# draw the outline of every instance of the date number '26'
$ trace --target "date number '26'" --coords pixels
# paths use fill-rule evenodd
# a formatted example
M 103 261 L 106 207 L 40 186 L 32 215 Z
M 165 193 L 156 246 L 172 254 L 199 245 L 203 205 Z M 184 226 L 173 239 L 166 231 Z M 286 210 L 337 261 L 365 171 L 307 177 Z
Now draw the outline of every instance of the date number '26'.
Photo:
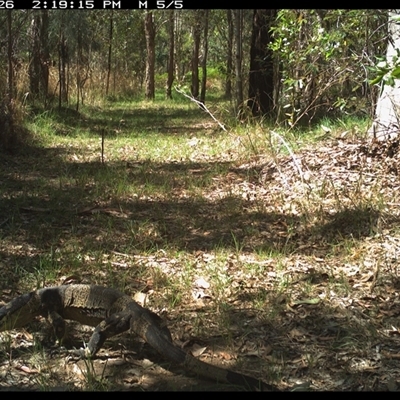
M 14 7 L 14 2 L 10 0 L 6 1 L 0 1 L 0 9 L 13 9 Z

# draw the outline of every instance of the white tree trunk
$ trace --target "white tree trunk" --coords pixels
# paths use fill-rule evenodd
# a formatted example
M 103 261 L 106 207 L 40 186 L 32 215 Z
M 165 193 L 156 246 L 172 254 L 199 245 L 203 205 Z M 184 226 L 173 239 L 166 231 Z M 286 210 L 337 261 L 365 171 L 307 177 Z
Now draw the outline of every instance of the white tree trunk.
M 399 136 L 400 118 L 400 80 L 395 80 L 395 84 L 394 87 L 387 85 L 385 85 L 377 103 L 374 121 L 369 131 L 369 135 L 378 140 L 382 141 L 395 138 Z M 394 12 L 389 12 L 389 40 L 386 57 L 390 66 L 392 57 L 396 54 L 396 49 L 400 49 L 400 25 L 395 23 L 392 19 L 393 16 L 398 16 L 399 9 Z

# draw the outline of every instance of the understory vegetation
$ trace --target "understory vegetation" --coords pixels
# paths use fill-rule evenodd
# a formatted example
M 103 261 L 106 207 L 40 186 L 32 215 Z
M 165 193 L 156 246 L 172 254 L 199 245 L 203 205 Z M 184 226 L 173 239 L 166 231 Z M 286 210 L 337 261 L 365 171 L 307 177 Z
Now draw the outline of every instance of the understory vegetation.
M 278 385 L 281 390 L 397 390 L 400 378 L 398 361 L 400 346 L 398 326 L 399 258 L 399 143 L 371 144 L 364 139 L 370 121 L 366 119 L 325 119 L 306 129 L 276 130 L 261 122 L 228 120 L 222 103 L 208 102 L 208 108 L 227 128 L 226 132 L 196 105 L 178 97 L 172 101 L 112 101 L 81 107 L 79 112 L 64 108 L 60 110 L 34 110 L 25 116 L 26 128 L 34 137 L 16 154 L 0 157 L 0 297 L 2 305 L 19 294 L 41 287 L 73 282 L 93 283 L 118 288 L 165 318 L 176 344 L 207 362 L 228 367 Z M 183 376 L 182 372 L 128 334 L 108 340 L 96 359 L 76 363 L 51 344 L 45 322 L 24 329 L 0 334 L 0 388 L 56 389 L 224 390 L 233 388 Z M 71 344 L 79 348 L 90 336 L 90 329 L 70 323 Z

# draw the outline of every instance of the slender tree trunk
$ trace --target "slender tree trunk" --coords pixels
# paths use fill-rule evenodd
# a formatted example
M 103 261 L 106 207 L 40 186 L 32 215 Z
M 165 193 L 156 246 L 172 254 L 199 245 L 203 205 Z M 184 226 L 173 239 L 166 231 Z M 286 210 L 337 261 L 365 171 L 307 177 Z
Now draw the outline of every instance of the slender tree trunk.
M 0 114 L 0 141 L 3 149 L 10 152 L 13 148 L 14 142 L 14 131 L 13 127 L 14 107 L 13 108 L 14 100 L 14 74 L 12 57 L 13 57 L 12 23 L 12 10 L 7 10 L 7 45 L 8 71 L 7 94 L 6 98 L 1 107 Z
M 7 45 L 8 67 L 8 96 L 7 100 L 9 109 L 11 110 L 14 97 L 14 74 L 12 56 L 13 58 L 13 52 L 12 29 L 12 11 L 8 9 L 7 16 Z
M 41 91 L 43 95 L 47 98 L 48 92 L 49 70 L 50 59 L 49 48 L 49 42 L 48 44 L 49 36 L 49 17 L 48 10 L 42 10 L 41 13 L 40 38 L 40 44 L 41 52 L 40 56 L 41 78 Z
M 168 27 L 169 41 L 169 55 L 167 71 L 168 75 L 166 86 L 166 99 L 172 99 L 172 86 L 174 79 L 174 54 L 175 50 L 174 43 L 175 45 L 174 24 L 175 20 L 174 16 L 175 14 L 174 10 L 169 10 L 169 23 Z
M 145 28 L 146 46 L 147 52 L 146 65 L 145 88 L 145 98 L 152 101 L 155 97 L 155 81 L 154 77 L 155 69 L 155 28 L 153 19 L 153 15 L 152 11 L 145 11 Z
M 59 79 L 59 110 L 63 102 L 68 102 L 68 84 L 67 80 L 68 48 L 66 39 L 64 33 L 63 19 L 61 22 L 59 37 L 58 52 Z
M 48 10 L 42 10 L 42 20 L 40 36 L 41 46 L 42 51 L 41 60 L 41 80 L 42 94 L 44 97 L 45 106 L 47 105 L 47 101 L 49 92 L 49 71 L 50 61 L 49 38 L 49 17 Z
M 175 45 L 175 55 L 174 59 L 175 63 L 175 77 L 178 82 L 180 82 L 182 78 L 182 69 L 181 65 L 182 59 L 182 28 L 181 30 L 182 24 L 181 22 L 182 18 L 182 13 L 178 12 L 176 13 L 175 14 L 174 29 Z
M 81 77 L 81 72 L 82 64 L 81 66 L 82 54 L 82 36 L 80 27 L 78 27 L 77 40 L 77 47 L 76 68 L 76 86 L 77 92 L 76 111 L 80 110 L 79 109 L 80 99 Z
M 211 11 L 207 9 L 205 10 L 204 11 L 204 17 L 203 22 L 204 20 L 203 47 L 203 55 L 201 63 L 202 69 L 202 76 L 201 87 L 200 100 L 204 105 L 205 101 L 206 90 L 207 74 L 207 67 L 208 45 L 208 35 L 209 15 L 209 11 Z
M 233 44 L 234 32 L 233 23 L 232 10 L 228 9 L 227 11 L 228 33 L 227 51 L 226 64 L 226 69 L 225 92 L 225 97 L 229 99 L 232 97 L 232 86 L 233 64 Z
M 109 23 L 110 23 L 109 28 L 109 38 L 108 55 L 107 68 L 106 89 L 106 96 L 108 95 L 109 91 L 109 87 L 111 71 L 112 57 L 112 50 L 113 30 L 113 10 L 111 10 L 111 13 Z
M 201 30 L 201 20 L 202 10 L 195 10 L 194 13 L 194 25 L 192 30 L 193 40 L 193 47 L 191 65 L 191 70 L 192 74 L 191 79 L 191 93 L 194 98 L 198 100 L 199 94 L 199 54 L 200 50 Z
M 62 96 L 63 92 L 62 87 L 62 68 L 61 61 L 62 63 L 61 50 L 61 43 L 62 39 L 60 36 L 58 46 L 58 68 L 59 88 L 58 107 L 60 111 L 62 104 Z
M 232 10 L 233 16 L 234 33 L 235 43 L 235 76 L 236 80 L 235 93 L 235 112 L 239 117 L 243 106 L 243 88 L 242 65 L 242 28 L 243 10 L 236 10 Z
M 32 14 L 33 18 L 31 24 L 30 30 L 31 46 L 31 51 L 29 63 L 29 75 L 30 89 L 30 93 L 34 100 L 40 93 L 40 39 L 39 34 L 41 21 L 40 20 L 40 11 Z

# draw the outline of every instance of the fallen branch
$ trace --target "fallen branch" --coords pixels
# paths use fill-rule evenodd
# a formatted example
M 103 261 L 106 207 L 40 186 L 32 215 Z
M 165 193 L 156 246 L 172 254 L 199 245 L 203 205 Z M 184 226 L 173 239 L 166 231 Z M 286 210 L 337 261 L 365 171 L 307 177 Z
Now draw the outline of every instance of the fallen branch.
M 186 97 L 195 103 L 201 108 L 208 113 L 215 122 L 217 122 L 223 131 L 227 132 L 227 130 L 223 124 L 217 120 L 205 105 L 205 104 L 199 101 L 192 96 L 191 96 L 187 94 L 179 88 L 180 87 L 175 86 L 175 90 L 179 93 Z

